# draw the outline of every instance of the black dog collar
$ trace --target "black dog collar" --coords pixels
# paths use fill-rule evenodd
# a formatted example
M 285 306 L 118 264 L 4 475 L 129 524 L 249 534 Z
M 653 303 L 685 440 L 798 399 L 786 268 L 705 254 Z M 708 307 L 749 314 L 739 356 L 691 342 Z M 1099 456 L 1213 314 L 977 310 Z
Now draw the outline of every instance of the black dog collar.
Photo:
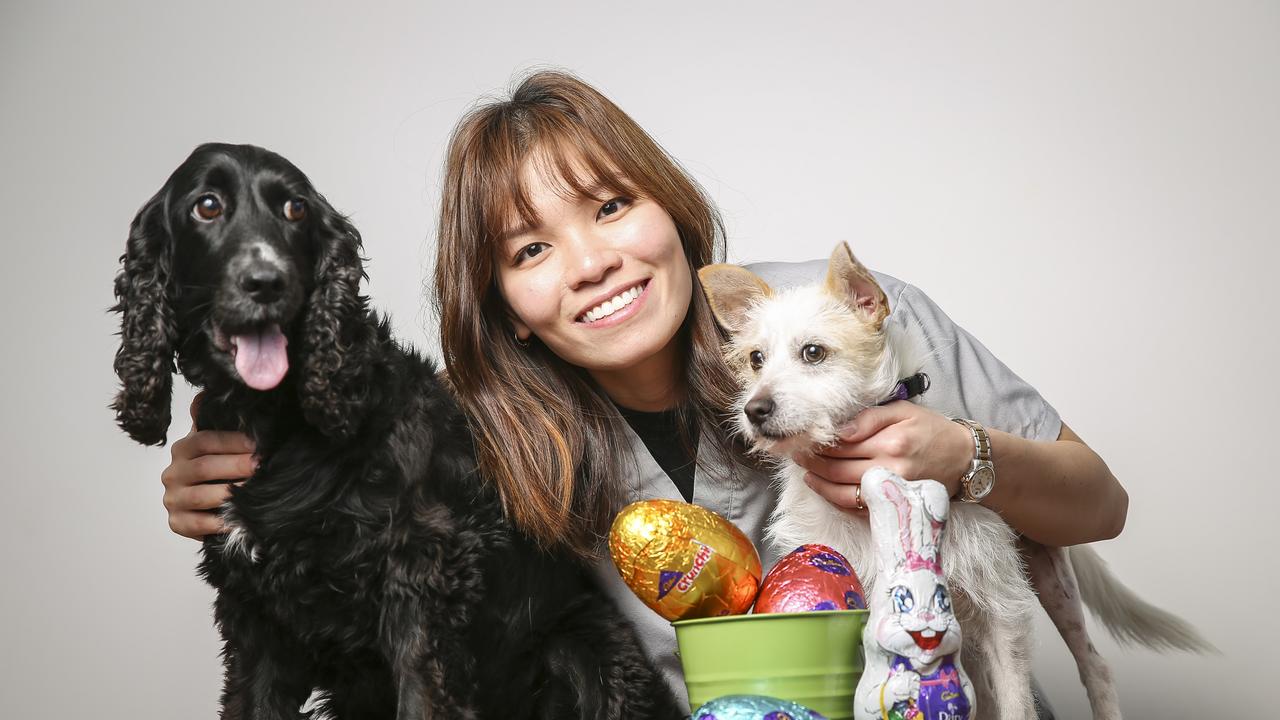
M 921 372 L 899 381 L 894 390 L 888 398 L 876 405 L 884 405 L 897 400 L 906 400 L 922 394 L 930 388 L 930 382 L 927 374 Z

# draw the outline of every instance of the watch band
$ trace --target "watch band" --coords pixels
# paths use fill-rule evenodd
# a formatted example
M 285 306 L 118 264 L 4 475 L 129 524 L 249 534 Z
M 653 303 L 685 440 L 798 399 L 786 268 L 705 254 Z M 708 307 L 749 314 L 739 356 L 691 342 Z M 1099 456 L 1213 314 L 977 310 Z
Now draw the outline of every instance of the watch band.
M 975 443 L 975 460 L 990 461 L 990 443 L 989 436 L 984 427 L 975 421 L 962 418 L 955 418 L 953 421 L 965 426 L 970 430 Z

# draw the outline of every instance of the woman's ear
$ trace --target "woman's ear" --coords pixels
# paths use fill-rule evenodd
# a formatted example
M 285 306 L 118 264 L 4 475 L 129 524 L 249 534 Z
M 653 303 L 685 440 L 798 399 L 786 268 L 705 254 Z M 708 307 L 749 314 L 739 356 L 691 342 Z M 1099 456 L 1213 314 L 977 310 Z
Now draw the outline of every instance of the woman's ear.
M 523 343 L 528 342 L 532 335 L 531 329 L 521 320 L 504 300 L 499 300 L 502 304 L 503 315 L 511 327 L 515 338 L 518 342 Z
M 528 342 L 532 334 L 530 328 L 516 317 L 514 313 L 508 312 L 508 318 L 511 323 L 515 333 L 515 337 L 522 342 Z

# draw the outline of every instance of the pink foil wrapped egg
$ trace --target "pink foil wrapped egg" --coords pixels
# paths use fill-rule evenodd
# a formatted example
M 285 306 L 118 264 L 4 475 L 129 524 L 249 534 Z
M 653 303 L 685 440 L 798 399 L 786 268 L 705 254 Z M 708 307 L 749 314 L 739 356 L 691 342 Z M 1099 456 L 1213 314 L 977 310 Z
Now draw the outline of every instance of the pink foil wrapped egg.
M 764 579 L 753 611 L 758 614 L 806 612 L 827 610 L 866 609 L 863 587 L 847 559 L 830 547 L 818 544 L 806 544 L 780 559 Z

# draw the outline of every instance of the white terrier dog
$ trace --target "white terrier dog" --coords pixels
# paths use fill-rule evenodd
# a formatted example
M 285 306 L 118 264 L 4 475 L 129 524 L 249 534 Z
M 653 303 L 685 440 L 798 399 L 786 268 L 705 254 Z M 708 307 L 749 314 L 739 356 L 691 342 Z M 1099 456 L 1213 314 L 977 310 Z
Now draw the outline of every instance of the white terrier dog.
M 806 471 L 791 459 L 792 455 L 836 443 L 838 431 L 862 410 L 905 395 L 904 386 L 919 390 L 918 376 L 930 354 L 894 323 L 885 323 L 890 311 L 884 291 L 843 243 L 832 254 L 825 283 L 774 292 L 762 279 L 738 265 L 711 265 L 698 272 L 716 318 L 732 337 L 725 355 L 744 387 L 737 405 L 737 425 L 752 447 L 775 458 L 779 500 L 765 536 L 782 553 L 805 543 L 824 543 L 843 553 L 854 566 L 870 598 L 877 588 L 876 566 L 867 515 L 845 513 L 810 489 L 803 479 Z M 956 594 L 953 605 L 965 638 L 962 661 L 970 670 L 983 717 L 1020 720 L 1035 717 L 1030 668 L 1032 614 L 1037 600 L 1031 581 L 1076 661 L 1096 719 L 1121 717 L 1110 670 L 1089 641 L 1074 570 L 1079 568 L 1085 600 L 1120 640 L 1134 640 L 1150 646 L 1202 650 L 1210 647 L 1183 621 L 1146 603 L 1117 582 L 1096 554 L 1083 547 L 1068 551 L 1023 541 L 1028 564 L 1025 568 L 1015 532 L 993 511 L 977 503 L 954 503 L 942 554 L 944 572 Z

